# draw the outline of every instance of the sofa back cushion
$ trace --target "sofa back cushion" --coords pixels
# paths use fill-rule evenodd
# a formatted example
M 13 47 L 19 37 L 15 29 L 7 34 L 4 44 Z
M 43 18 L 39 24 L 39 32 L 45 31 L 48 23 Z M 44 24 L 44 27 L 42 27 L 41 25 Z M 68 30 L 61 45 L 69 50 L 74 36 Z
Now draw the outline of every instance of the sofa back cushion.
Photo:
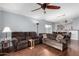
M 30 39 L 35 39 L 37 37 L 37 33 L 35 32 L 25 32 L 25 35 L 27 40 Z
M 26 40 L 25 37 L 25 33 L 23 32 L 12 32 L 12 38 L 15 38 L 19 40 L 17 41 Z

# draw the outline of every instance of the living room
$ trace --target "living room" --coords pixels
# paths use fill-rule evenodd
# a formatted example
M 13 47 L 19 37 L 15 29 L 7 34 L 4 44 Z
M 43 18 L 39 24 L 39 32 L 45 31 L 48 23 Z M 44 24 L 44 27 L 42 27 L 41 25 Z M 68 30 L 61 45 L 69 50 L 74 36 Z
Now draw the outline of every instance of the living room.
M 78 48 L 79 42 L 78 44 L 79 40 L 78 41 L 79 37 L 79 30 L 78 32 L 79 28 L 79 22 L 78 24 L 79 20 L 79 11 L 78 9 L 79 3 L 72 3 L 74 4 L 68 3 L 42 3 L 44 4 L 39 3 L 0 3 L 0 54 L 6 56 L 78 56 L 79 54 L 79 50 L 78 52 L 79 46 Z M 51 8 L 49 8 L 47 10 L 47 5 L 52 6 L 50 5 L 54 6 L 54 5 L 60 8 L 55 9 Z M 40 5 L 39 4 L 43 5 L 46 4 L 46 6 L 44 10 L 42 7 L 40 9 L 36 9 L 40 7 Z M 73 10 L 74 9 L 76 10 Z M 65 39 L 67 40 L 64 40 Z M 10 42 L 7 42 L 8 41 Z

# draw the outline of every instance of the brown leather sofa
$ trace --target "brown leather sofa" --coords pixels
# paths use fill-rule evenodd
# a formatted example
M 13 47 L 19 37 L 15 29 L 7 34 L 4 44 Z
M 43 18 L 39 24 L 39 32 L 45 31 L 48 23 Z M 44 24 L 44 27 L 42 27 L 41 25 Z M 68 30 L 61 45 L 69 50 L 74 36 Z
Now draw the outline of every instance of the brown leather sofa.
M 12 32 L 12 38 L 13 40 L 12 41 L 13 47 L 15 51 L 28 47 L 28 42 L 25 36 L 25 33 L 23 32 Z
M 13 47 L 15 51 L 28 47 L 28 40 L 30 39 L 34 39 L 35 40 L 35 44 L 39 44 L 39 40 L 37 35 L 36 32 L 12 32 L 12 36 L 13 40 L 12 41 Z

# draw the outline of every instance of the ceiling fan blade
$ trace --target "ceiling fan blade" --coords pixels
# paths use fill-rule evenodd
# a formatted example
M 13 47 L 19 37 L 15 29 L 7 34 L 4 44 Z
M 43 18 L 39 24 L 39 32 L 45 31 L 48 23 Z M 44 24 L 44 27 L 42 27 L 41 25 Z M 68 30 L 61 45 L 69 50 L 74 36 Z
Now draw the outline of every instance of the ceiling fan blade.
M 34 10 L 32 10 L 32 12 L 37 10 L 42 9 L 40 8 L 42 7 L 38 8 Z
M 40 3 L 36 3 L 41 6 L 43 5 Z
M 51 3 L 46 3 L 48 5 Z
M 60 9 L 60 6 L 49 5 L 48 7 L 47 5 L 47 9 Z

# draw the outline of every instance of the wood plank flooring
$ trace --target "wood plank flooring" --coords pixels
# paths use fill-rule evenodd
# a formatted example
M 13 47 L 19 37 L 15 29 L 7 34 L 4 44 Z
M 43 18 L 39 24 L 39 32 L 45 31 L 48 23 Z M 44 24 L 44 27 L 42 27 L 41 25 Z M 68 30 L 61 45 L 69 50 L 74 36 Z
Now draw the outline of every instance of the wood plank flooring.
M 72 41 L 71 42 L 69 45 L 68 49 L 67 49 L 62 52 L 56 49 L 43 44 L 36 45 L 33 49 L 28 48 L 20 50 L 16 52 L 12 52 L 7 55 L 10 56 L 79 56 L 79 41 L 74 41 L 76 40 Z

